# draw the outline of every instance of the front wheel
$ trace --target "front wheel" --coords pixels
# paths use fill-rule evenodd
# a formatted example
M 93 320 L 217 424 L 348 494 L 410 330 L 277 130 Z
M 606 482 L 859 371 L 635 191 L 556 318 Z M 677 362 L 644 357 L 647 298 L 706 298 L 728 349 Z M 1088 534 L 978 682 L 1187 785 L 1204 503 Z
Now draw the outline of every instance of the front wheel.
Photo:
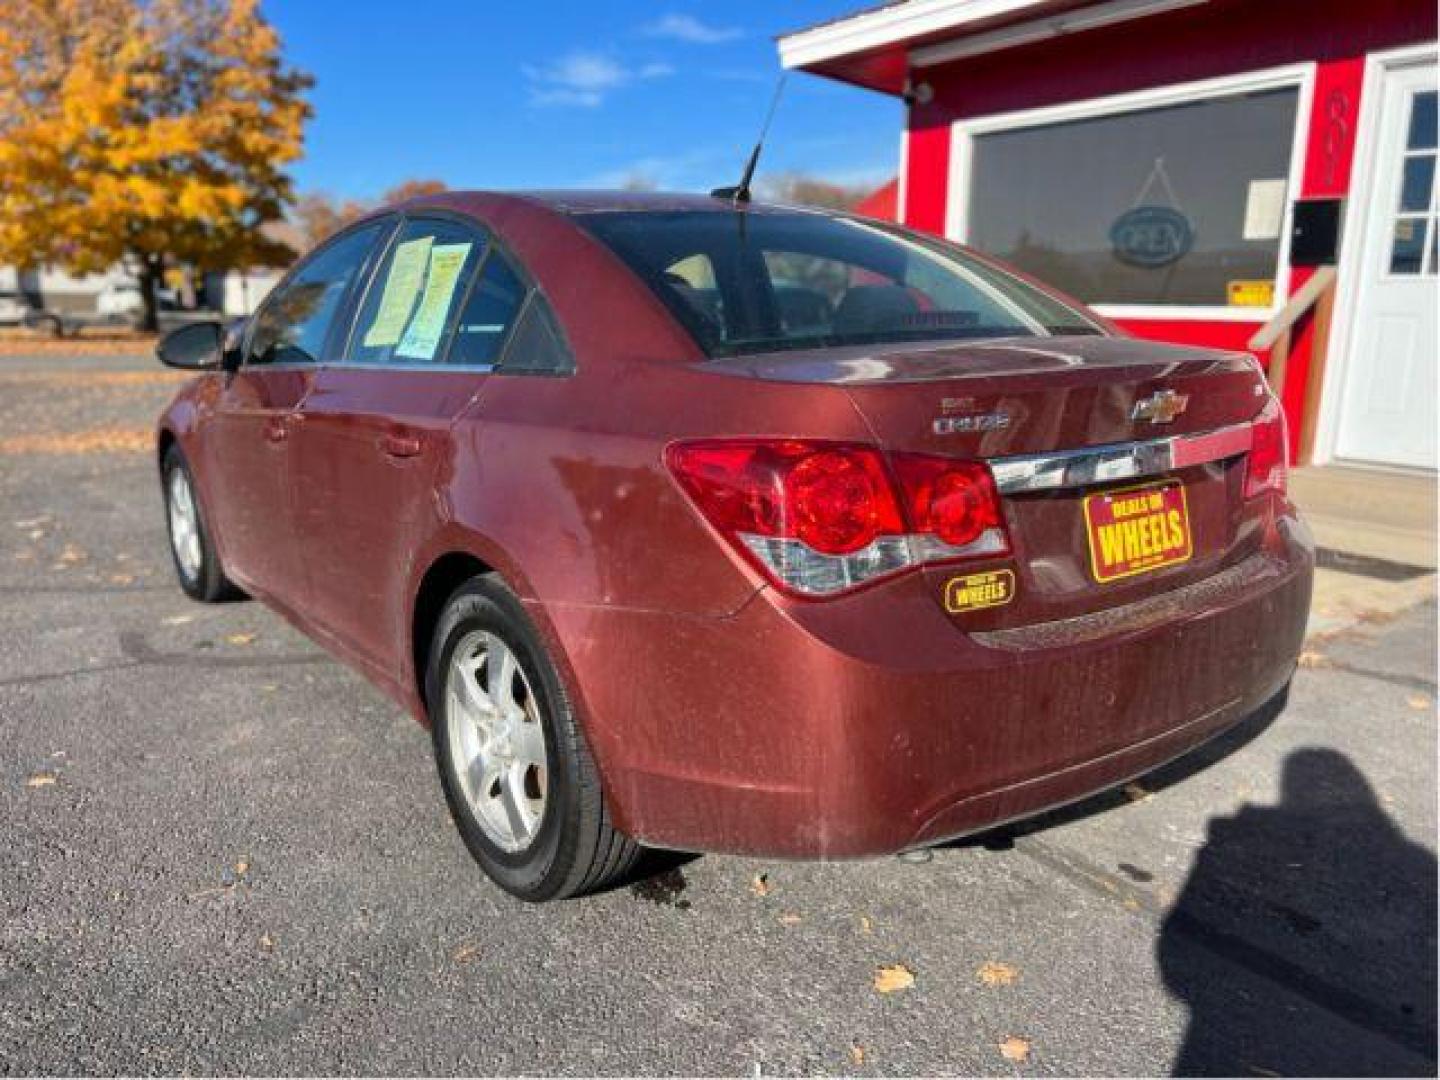
M 165 454 L 162 470 L 162 477 L 166 508 L 166 517 L 171 553 L 181 587 L 188 596 L 198 601 L 214 603 L 243 595 L 224 574 L 210 534 L 202 515 L 191 472 L 179 447 L 172 445 Z
M 480 575 L 461 587 L 449 601 L 435 631 L 425 682 L 439 775 L 454 820 L 469 851 L 489 877 L 508 892 L 528 902 L 560 899 L 603 888 L 631 871 L 642 849 L 612 826 L 598 775 L 555 667 L 517 598 L 493 575 Z

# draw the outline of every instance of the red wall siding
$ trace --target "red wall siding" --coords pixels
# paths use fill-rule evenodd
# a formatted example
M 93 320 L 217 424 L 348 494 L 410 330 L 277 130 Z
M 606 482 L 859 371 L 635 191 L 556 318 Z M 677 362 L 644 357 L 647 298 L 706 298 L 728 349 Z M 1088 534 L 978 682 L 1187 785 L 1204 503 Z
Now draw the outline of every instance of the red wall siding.
M 1204 5 L 977 57 L 915 73 L 935 90 L 933 101 L 910 109 L 906 186 L 906 223 L 937 233 L 944 233 L 950 169 L 951 125 L 955 120 L 1039 107 L 1303 62 L 1317 62 L 1300 194 L 1307 197 L 1343 195 L 1349 190 L 1365 53 L 1436 38 L 1436 6 L 1426 0 L 1213 0 Z M 1190 320 L 1116 320 L 1136 336 L 1243 350 L 1260 323 Z M 1295 450 L 1311 349 L 1311 327 L 1302 324 L 1295 335 L 1284 395 Z M 1309 271 L 1296 270 L 1290 288 L 1302 285 Z

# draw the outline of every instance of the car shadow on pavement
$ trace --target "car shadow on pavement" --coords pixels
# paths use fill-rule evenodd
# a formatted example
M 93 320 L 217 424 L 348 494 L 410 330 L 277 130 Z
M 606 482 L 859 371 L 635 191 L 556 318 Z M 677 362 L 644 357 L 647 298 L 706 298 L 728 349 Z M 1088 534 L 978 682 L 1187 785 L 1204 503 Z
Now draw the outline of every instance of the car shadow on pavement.
M 1190 1008 L 1189 1026 L 1172 1069 L 1176 1075 L 1387 1075 L 1435 1073 L 1436 1005 L 1436 860 L 1426 849 L 1408 840 L 1385 813 L 1365 777 L 1341 752 L 1309 747 L 1291 753 L 1283 763 L 1279 805 L 1246 805 L 1232 816 L 1214 818 L 1183 889 L 1163 921 L 1156 953 L 1166 988 Z

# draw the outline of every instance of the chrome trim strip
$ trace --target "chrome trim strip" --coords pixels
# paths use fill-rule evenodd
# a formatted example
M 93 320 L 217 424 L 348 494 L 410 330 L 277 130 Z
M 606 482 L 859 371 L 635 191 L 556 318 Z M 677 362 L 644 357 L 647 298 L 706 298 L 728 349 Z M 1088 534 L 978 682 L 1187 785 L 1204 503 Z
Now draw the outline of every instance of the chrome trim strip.
M 989 462 L 997 487 L 1003 495 L 1061 489 L 1157 475 L 1178 469 L 1234 457 L 1249 451 L 1252 443 L 1252 425 L 1245 423 L 1203 433 L 1051 453 L 998 458 Z

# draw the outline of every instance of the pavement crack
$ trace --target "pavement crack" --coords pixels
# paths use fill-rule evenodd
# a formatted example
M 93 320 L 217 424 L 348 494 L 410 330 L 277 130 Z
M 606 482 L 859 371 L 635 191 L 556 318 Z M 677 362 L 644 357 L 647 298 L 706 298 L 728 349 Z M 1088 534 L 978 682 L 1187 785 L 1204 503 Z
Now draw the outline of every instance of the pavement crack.
M 1315 670 L 1331 670 L 1406 688 L 1427 691 L 1434 695 L 1437 690 L 1437 681 L 1419 676 L 1412 676 L 1399 673 L 1382 671 L 1351 664 L 1326 657 L 1323 663 L 1317 666 Z

